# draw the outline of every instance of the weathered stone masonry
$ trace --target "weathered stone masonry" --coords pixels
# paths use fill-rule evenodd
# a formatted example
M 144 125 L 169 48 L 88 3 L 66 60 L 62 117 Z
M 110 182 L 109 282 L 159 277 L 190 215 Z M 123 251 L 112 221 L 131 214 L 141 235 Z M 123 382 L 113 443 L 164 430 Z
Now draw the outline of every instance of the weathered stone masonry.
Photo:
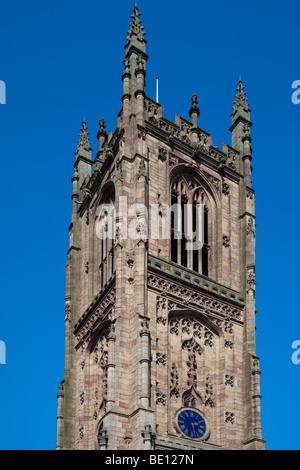
M 260 370 L 255 348 L 255 227 L 254 192 L 251 179 L 252 161 L 250 112 L 243 84 L 239 81 L 233 109 L 231 130 L 232 140 L 231 146 L 223 144 L 222 151 L 213 145 L 212 136 L 198 127 L 199 112 L 197 96 L 193 95 L 189 113 L 190 121 L 176 115 L 174 123 L 164 118 L 164 107 L 146 96 L 145 85 L 147 54 L 139 10 L 135 6 L 125 48 L 122 106 L 115 132 L 106 133 L 104 119 L 99 120 L 99 151 L 93 160 L 86 122 L 82 123 L 73 176 L 73 207 L 66 277 L 65 340 L 65 370 L 58 397 L 58 418 L 57 449 L 141 450 L 162 449 L 263 449 L 260 409 Z M 205 240 L 202 250 L 186 251 L 183 244 L 191 240 L 184 234 L 183 243 L 176 238 L 178 227 L 171 223 L 172 239 L 147 236 L 147 212 L 151 217 L 151 207 L 158 207 L 158 220 L 161 225 L 173 200 L 180 204 L 201 202 L 205 207 Z M 102 240 L 96 235 L 100 223 L 103 231 L 107 230 L 106 214 L 99 214 L 99 205 L 105 203 L 115 209 L 116 240 Z M 196 436 L 197 423 L 192 423 L 189 436 L 179 427 L 180 410 L 187 410 L 191 416 L 201 416 L 205 422 L 205 434 Z M 128 223 L 135 221 L 135 238 L 125 237 L 123 233 L 124 223 L 120 197 L 127 197 L 128 205 L 140 205 L 134 214 L 129 215 Z

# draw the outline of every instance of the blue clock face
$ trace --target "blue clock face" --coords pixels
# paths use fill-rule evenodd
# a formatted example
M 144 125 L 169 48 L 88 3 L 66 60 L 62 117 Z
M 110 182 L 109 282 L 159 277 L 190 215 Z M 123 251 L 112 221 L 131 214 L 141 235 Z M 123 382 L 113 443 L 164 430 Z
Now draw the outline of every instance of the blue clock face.
M 179 413 L 177 420 L 180 431 L 185 435 L 190 438 L 195 439 L 199 439 L 203 437 L 207 431 L 207 427 L 205 422 L 201 415 L 197 411 L 189 409 L 186 409 Z

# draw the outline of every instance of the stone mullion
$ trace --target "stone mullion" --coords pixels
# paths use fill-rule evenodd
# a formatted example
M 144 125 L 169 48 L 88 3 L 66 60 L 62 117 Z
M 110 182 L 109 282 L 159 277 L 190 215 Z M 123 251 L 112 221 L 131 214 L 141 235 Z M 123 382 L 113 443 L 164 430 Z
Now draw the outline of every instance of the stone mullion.
M 90 237 L 91 243 L 90 241 L 91 251 L 91 260 L 90 258 L 91 268 L 90 270 L 91 274 L 91 298 L 94 298 L 100 290 L 99 273 L 99 266 L 100 262 L 99 255 L 99 243 L 100 241 L 96 233 L 95 220 L 94 216 L 90 222 L 89 229 L 90 233 Z
M 108 230 L 107 247 L 107 281 L 110 279 L 111 275 L 111 252 L 112 244 L 111 235 L 109 231 Z M 110 218 L 110 215 L 109 216 Z
M 105 285 L 108 279 L 107 275 L 108 265 L 107 267 L 108 259 L 108 239 L 107 234 L 106 232 L 106 236 L 103 242 L 104 257 L 103 260 L 103 285 Z
M 177 264 L 181 265 L 181 256 L 182 252 L 181 248 L 181 244 L 183 236 L 182 217 L 182 196 L 181 185 L 179 181 L 177 188 L 178 189 L 177 204 L 177 223 L 176 232 L 181 234 L 181 238 L 179 240 L 178 238 L 177 249 Z
M 187 245 L 190 249 L 193 243 L 193 239 L 192 235 L 193 231 L 193 203 L 190 198 L 186 207 L 187 213 L 188 236 Z M 193 270 L 193 250 L 189 249 L 187 253 L 188 261 L 187 263 L 188 269 Z
M 90 224 L 90 220 L 87 226 L 88 238 L 89 242 L 88 265 L 88 273 L 87 277 L 88 281 L 88 302 L 90 303 L 94 297 L 94 281 L 95 273 L 94 266 L 95 262 L 94 241 L 96 235 L 93 230 L 94 226 L 94 220 L 91 226 Z M 89 208 L 87 209 L 88 213 L 88 218 L 89 216 L 89 212 L 90 212 Z
M 215 278 L 217 282 L 222 283 L 223 279 L 223 271 L 222 273 L 223 266 L 223 226 L 222 213 L 220 208 L 216 208 L 215 217 L 215 221 L 216 227 L 215 225 L 214 236 L 215 244 L 214 248 L 209 251 L 215 254 L 214 267 L 211 278 Z
M 228 264 L 228 270 L 226 274 L 226 265 L 225 268 L 225 272 L 223 272 L 223 278 L 222 282 L 226 285 L 232 286 L 232 242 L 233 244 L 232 234 L 231 211 L 231 196 L 222 196 L 222 202 L 223 220 L 227 223 L 223 229 L 223 235 L 228 236 L 227 246 L 225 245 L 223 240 L 223 256 L 222 265 L 224 269 L 224 261 L 226 260 Z
M 203 249 L 204 245 L 198 250 L 198 273 L 202 274 L 202 262 Z M 199 220 L 198 222 L 200 226 L 200 230 L 204 233 L 204 226 L 202 229 L 202 227 L 204 224 L 204 207 L 202 210 L 202 208 L 198 211 L 200 212 L 199 216 Z M 202 200 L 200 200 L 199 195 L 196 202 L 196 204 L 203 204 Z M 204 244 L 204 238 L 202 241 L 203 243 Z M 201 237 L 202 239 L 202 234 Z M 203 213 L 202 211 L 203 209 Z
M 162 202 L 171 208 L 171 203 L 172 199 L 171 194 L 171 187 L 169 173 L 169 160 L 168 162 L 169 157 L 166 156 L 165 162 L 158 162 L 158 168 L 163 167 L 162 177 L 165 184 L 165 189 L 163 194 L 163 198 Z M 163 244 L 162 255 L 164 259 L 171 260 L 171 234 L 169 231 L 169 239 L 167 240 L 164 239 L 160 242 Z M 171 230 L 171 209 L 165 217 L 170 217 L 168 222 Z M 163 224 L 163 217 L 162 222 Z

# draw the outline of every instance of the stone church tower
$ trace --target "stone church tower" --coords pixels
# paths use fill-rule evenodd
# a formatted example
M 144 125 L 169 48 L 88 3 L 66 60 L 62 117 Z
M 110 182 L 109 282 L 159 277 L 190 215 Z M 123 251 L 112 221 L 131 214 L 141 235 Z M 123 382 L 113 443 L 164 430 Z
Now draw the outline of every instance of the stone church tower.
M 163 106 L 147 97 L 145 87 L 147 53 L 139 10 L 135 6 L 125 48 L 122 105 L 115 132 L 106 133 L 104 118 L 99 121 L 99 151 L 93 160 L 86 122 L 82 123 L 73 176 L 73 207 L 66 277 L 65 340 L 65 371 L 58 395 L 58 426 L 57 449 L 143 450 L 160 449 L 263 449 L 260 402 L 260 369 L 255 347 L 255 232 L 254 193 L 251 182 L 251 130 L 250 112 L 243 84 L 239 81 L 231 119 L 232 143 L 219 149 L 213 145 L 212 136 L 198 127 L 199 110 L 197 96 L 193 95 L 188 120 L 176 115 L 174 123 L 165 119 Z M 191 251 L 188 246 L 195 241 L 189 234 L 180 208 L 190 207 L 188 219 L 194 228 L 199 203 L 203 209 L 202 226 L 203 242 Z M 164 222 L 169 229 L 169 237 L 160 235 Z M 156 222 L 150 231 L 150 219 Z M 115 237 L 108 236 L 112 229 Z M 176 210 L 168 211 L 173 204 Z

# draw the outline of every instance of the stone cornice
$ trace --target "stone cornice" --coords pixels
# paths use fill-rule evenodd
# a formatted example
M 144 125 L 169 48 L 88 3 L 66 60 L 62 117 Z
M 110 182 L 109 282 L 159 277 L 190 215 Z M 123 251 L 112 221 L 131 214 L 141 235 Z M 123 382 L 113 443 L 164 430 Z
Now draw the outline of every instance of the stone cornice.
M 223 301 L 225 300 L 229 301 L 238 308 L 243 308 L 244 304 L 244 300 L 240 293 L 234 290 L 220 284 L 198 273 L 189 270 L 179 265 L 175 265 L 174 263 L 168 262 L 156 257 L 149 255 L 148 260 L 148 267 L 150 271 L 156 271 L 163 275 L 167 276 L 170 280 L 175 281 L 183 282 L 191 287 L 195 288 L 201 292 L 207 294 L 208 292 Z
M 202 164 L 207 167 L 219 173 L 219 161 L 215 158 L 210 155 L 200 150 L 198 152 L 198 156 L 194 156 L 194 148 L 187 143 L 182 141 L 179 137 L 172 137 L 171 142 L 167 131 L 157 126 L 149 121 L 145 121 L 145 129 L 148 134 L 170 147 L 172 151 L 176 150 L 185 155 L 193 159 L 195 163 Z M 225 165 L 222 170 L 222 175 L 230 180 L 234 182 L 239 183 L 243 176 L 243 175 Z M 216 152 L 221 156 L 222 155 L 226 156 L 222 151 L 211 146 L 208 148 Z M 174 128 L 178 128 L 175 124 L 171 123 Z M 199 129 L 199 131 L 203 132 L 208 135 L 206 132 Z M 164 119 L 166 118 L 160 118 L 167 122 L 170 122 Z
M 231 322 L 242 327 L 244 319 L 244 304 L 241 297 L 239 301 L 228 298 L 224 289 L 223 298 L 221 292 L 218 293 L 213 290 L 209 290 L 205 285 L 199 286 L 191 280 L 187 280 L 180 277 L 175 278 L 174 274 L 148 266 L 148 286 L 149 290 L 153 290 L 160 296 L 167 299 L 170 311 L 197 311 L 220 328 L 226 324 L 226 322 Z M 167 322 L 167 317 L 157 317 L 160 322 Z

